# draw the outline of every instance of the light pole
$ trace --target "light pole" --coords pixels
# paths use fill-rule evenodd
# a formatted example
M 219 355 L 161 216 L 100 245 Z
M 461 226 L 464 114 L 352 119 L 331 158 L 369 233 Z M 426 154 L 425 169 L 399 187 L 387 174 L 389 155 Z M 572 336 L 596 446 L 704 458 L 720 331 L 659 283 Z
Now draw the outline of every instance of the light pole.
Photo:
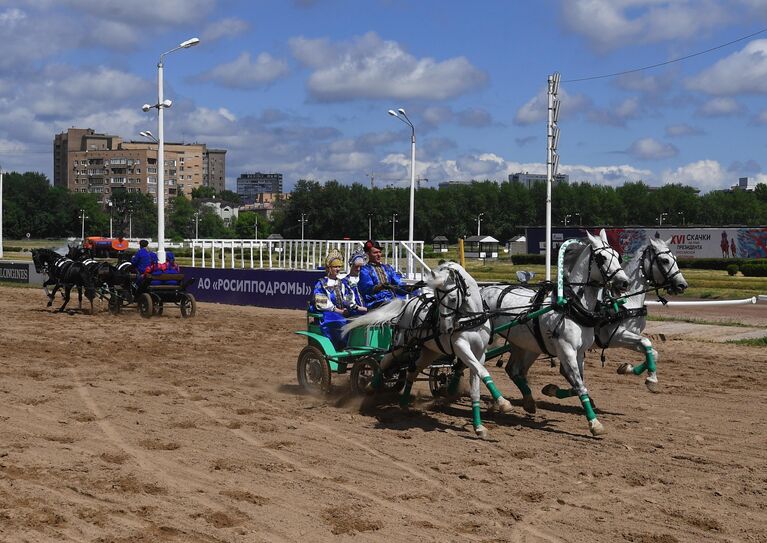
M 254 223 L 254 228 L 255 240 L 258 241 L 258 216 L 257 212 L 254 212 L 254 218 L 255 216 Z
M 682 211 L 678 212 L 677 213 L 678 216 L 681 215 L 682 221 L 682 225 L 685 226 L 685 213 Z
M 368 240 L 372 240 L 372 219 L 373 215 L 372 213 L 368 213 L 368 227 L 369 225 L 368 232 Z
M 306 213 L 301 213 L 301 219 L 298 220 L 301 224 L 301 241 L 304 241 L 304 225 L 309 221 L 304 217 L 306 217 Z
M 132 208 L 129 207 L 128 209 L 129 221 L 129 234 L 128 239 L 132 239 Z
M 199 211 L 195 211 L 194 213 L 195 223 L 195 240 L 199 239 L 198 230 L 199 215 Z
M 165 223 L 164 206 L 165 202 L 164 193 L 164 134 L 163 113 L 164 109 L 171 107 L 173 101 L 164 99 L 163 94 L 163 64 L 165 56 L 180 49 L 185 49 L 196 45 L 201 41 L 195 37 L 183 42 L 176 47 L 160 55 L 157 66 L 158 70 L 158 99 L 157 104 L 153 105 L 146 104 L 141 108 L 146 112 L 155 107 L 158 111 L 158 175 L 157 194 L 158 216 L 158 249 L 157 254 L 159 263 L 164 263 L 166 259 L 165 246 L 165 236 L 164 231 Z
M 109 235 L 110 239 L 113 237 L 113 203 L 111 199 L 107 201 L 108 203 L 109 210 L 110 216 L 110 231 Z
M 396 112 L 390 109 L 388 113 L 398 119 L 407 124 L 411 129 L 411 168 L 410 198 L 409 221 L 409 247 L 411 251 L 414 250 L 413 244 L 414 240 L 414 213 L 415 191 L 415 181 L 416 177 L 415 170 L 415 162 L 416 142 L 415 129 L 413 123 L 411 122 L 403 108 L 399 108 Z M 412 254 L 408 250 L 407 271 L 409 277 L 411 276 L 413 269 Z
M 398 214 L 397 213 L 393 213 L 392 217 L 389 222 L 391 222 L 392 226 L 392 243 L 393 245 L 392 250 L 394 250 L 395 237 L 396 231 L 396 223 L 398 222 L 397 218 Z
M 4 258 L 3 257 L 3 233 L 2 229 L 3 213 L 3 172 L 1 167 L 0 169 L 0 259 Z
M 80 211 L 78 218 L 80 218 L 82 222 L 81 223 L 81 239 L 84 244 L 84 233 L 85 219 L 89 218 L 86 214 L 85 210 L 81 208 Z
M 663 219 L 668 216 L 668 213 L 664 212 L 663 212 L 659 215 L 658 219 L 659 225 L 660 228 L 663 224 Z
M 484 215 L 484 213 L 479 213 L 477 217 L 477 236 L 480 236 L 481 220 Z
M 581 214 L 579 213 L 576 213 L 572 214 L 567 214 L 565 217 L 564 222 L 564 226 L 567 226 L 569 222 L 569 219 L 577 216 L 578 217 L 579 225 L 581 225 Z

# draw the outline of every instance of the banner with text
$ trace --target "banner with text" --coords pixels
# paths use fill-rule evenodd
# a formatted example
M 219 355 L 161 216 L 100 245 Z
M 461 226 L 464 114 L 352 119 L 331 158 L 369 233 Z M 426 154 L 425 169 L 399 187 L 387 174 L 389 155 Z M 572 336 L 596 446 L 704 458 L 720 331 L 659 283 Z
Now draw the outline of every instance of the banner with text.
M 605 229 L 611 245 L 624 254 L 632 254 L 647 245 L 648 239 L 654 237 L 669 241 L 669 248 L 678 258 L 767 258 L 767 228 L 695 228 L 673 227 L 671 228 L 609 228 Z M 545 228 L 527 228 L 528 253 L 538 254 L 545 252 Z M 556 229 L 552 230 L 552 245 L 555 249 L 563 240 L 585 236 L 585 229 Z M 600 230 L 589 228 L 591 232 L 596 234 Z
M 187 289 L 198 301 L 240 305 L 249 305 L 267 307 L 295 309 L 305 309 L 312 293 L 315 282 L 325 274 L 321 271 L 265 270 L 206 268 L 184 266 L 182 270 L 187 279 L 194 279 Z
M 46 278 L 42 275 L 37 273 L 34 268 L 33 264 L 26 262 L 0 261 L 0 282 L 9 282 L 29 284 L 36 284 L 41 285 Z

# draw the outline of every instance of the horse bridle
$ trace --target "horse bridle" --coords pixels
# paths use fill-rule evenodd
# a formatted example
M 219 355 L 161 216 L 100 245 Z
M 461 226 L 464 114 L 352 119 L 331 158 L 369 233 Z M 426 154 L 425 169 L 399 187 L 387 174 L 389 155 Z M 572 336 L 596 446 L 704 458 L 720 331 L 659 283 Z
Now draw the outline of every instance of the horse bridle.
M 671 279 L 682 273 L 677 264 L 677 269 L 674 273 L 670 273 L 677 261 L 675 256 L 670 249 L 658 252 L 652 245 L 648 245 L 642 253 L 640 260 L 640 270 L 643 275 L 651 286 L 655 289 L 665 288 L 671 285 Z M 652 270 L 655 264 L 663 277 L 663 283 L 658 284 L 655 280 Z M 667 270 L 662 264 L 658 256 L 668 254 L 672 261 Z M 645 261 L 648 261 L 648 267 L 645 268 Z
M 591 251 L 590 255 L 589 268 L 590 270 L 592 261 L 596 262 L 598 268 L 603 279 L 605 285 L 609 284 L 615 276 L 618 273 L 622 270 L 621 263 L 621 258 L 613 248 L 609 245 L 597 248 L 594 248 L 593 245 L 588 245 Z M 618 265 L 612 273 L 608 273 L 605 268 L 605 264 L 608 263 L 612 265 L 613 260 L 617 259 Z M 610 257 L 609 261 L 601 252 L 610 252 Z
M 445 317 L 449 315 L 442 311 L 443 308 L 448 310 L 454 314 L 459 314 L 460 308 L 463 304 L 467 296 L 468 288 L 462 276 L 454 270 L 448 268 L 449 276 L 453 281 L 454 283 L 452 287 L 445 290 L 439 289 L 435 289 L 435 298 L 438 304 L 440 317 Z M 455 307 L 450 307 L 444 303 L 447 294 L 452 293 L 450 292 L 457 291 L 457 302 Z

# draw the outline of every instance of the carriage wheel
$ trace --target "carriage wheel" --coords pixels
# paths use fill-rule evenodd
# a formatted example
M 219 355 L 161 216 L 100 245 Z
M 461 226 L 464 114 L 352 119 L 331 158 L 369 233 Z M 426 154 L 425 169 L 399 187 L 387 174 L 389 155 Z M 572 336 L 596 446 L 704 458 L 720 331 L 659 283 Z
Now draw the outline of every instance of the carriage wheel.
M 452 379 L 456 372 L 461 370 L 455 363 L 450 367 L 430 367 L 429 372 L 429 385 L 430 391 L 433 397 L 446 397 L 448 394 L 448 388 Z M 436 363 L 436 365 L 443 365 L 451 362 L 450 358 L 441 358 Z
M 148 293 L 144 293 L 139 296 L 138 301 L 138 308 L 140 313 L 142 317 L 146 318 L 150 318 L 152 316 L 154 304 L 151 295 Z
M 331 374 L 330 367 L 323 353 L 315 345 L 308 345 L 300 352 L 297 362 L 297 378 L 300 385 L 306 390 L 310 392 L 329 393 L 331 388 Z
M 353 393 L 361 395 L 366 393 L 366 388 L 372 379 L 376 372 L 380 370 L 379 362 L 374 356 L 366 356 L 355 361 L 350 372 L 350 388 Z M 399 393 L 404 386 L 407 376 L 407 368 L 404 367 L 395 369 L 391 375 L 384 375 L 383 384 L 379 392 L 388 393 Z
M 181 298 L 180 303 L 180 309 L 182 317 L 185 318 L 194 317 L 196 314 L 196 301 L 193 295 L 189 293 L 184 293 Z M 160 308 L 160 313 L 162 310 Z

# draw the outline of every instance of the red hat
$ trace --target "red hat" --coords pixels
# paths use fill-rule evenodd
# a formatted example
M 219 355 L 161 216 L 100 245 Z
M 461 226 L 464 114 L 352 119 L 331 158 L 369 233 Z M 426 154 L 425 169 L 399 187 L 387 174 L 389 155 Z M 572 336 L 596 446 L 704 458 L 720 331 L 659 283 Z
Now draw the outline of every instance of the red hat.
M 364 247 L 365 252 L 369 252 L 374 248 L 381 250 L 382 248 L 379 242 L 373 240 L 369 240 L 365 242 Z

